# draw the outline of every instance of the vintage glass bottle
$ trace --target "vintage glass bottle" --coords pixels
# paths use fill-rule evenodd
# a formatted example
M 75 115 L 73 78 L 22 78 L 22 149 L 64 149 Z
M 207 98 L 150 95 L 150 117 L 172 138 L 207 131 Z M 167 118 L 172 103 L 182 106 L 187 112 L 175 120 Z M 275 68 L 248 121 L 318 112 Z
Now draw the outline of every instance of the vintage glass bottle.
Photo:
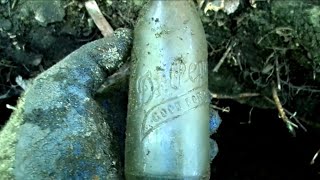
M 208 84 L 207 55 L 207 45 L 204 30 L 198 13 L 192 0 L 150 0 L 142 10 L 134 30 L 134 39 L 132 55 L 127 125 L 125 155 L 125 175 L 127 180 L 136 179 L 208 179 L 210 174 L 209 151 L 209 107 Z

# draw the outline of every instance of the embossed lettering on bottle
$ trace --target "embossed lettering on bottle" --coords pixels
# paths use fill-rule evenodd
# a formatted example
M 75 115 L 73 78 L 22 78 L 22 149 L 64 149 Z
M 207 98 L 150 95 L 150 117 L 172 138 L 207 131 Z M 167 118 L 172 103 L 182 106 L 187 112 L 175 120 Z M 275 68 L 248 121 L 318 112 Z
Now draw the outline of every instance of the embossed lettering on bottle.
M 132 54 L 132 67 L 130 81 L 130 87 L 127 126 L 125 169 L 127 179 L 141 178 L 171 178 L 175 179 L 188 178 L 208 178 L 209 162 L 209 100 L 207 88 L 208 84 L 207 57 L 207 49 L 204 31 L 200 20 L 191 1 L 150 1 L 146 6 L 135 28 L 133 53 Z

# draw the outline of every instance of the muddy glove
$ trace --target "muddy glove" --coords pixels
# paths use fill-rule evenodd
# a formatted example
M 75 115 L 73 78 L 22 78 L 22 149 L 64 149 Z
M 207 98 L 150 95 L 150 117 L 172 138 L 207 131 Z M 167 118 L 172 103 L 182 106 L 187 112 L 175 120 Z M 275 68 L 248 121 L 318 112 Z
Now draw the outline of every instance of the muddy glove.
M 35 78 L 20 99 L 16 109 L 9 121 L 0 133 L 0 175 L 1 179 L 96 179 L 120 179 L 123 173 L 120 169 L 118 148 L 108 125 L 104 109 L 92 98 L 95 92 L 103 82 L 108 71 L 118 68 L 130 51 L 132 36 L 129 30 L 122 29 L 114 32 L 112 37 L 101 39 L 85 45 L 71 54 L 55 65 Z
M 218 129 L 222 121 L 217 111 L 213 109 L 210 109 L 210 114 L 209 129 L 210 135 L 212 135 L 217 132 Z M 219 149 L 218 150 L 218 145 L 215 140 L 211 139 L 210 140 L 210 159 L 211 161 L 215 158 L 218 153 Z
M 105 112 L 116 113 L 109 110 L 122 105 L 126 102 L 109 103 L 105 100 L 101 107 L 93 97 L 96 91 L 106 79 L 106 74 L 119 66 L 130 51 L 131 39 L 131 33 L 127 30 L 122 29 L 116 31 L 112 37 L 98 40 L 83 46 L 43 73 L 39 75 L 27 89 L 20 99 L 17 108 L 0 134 L 0 177 L 4 179 L 21 179 L 25 180 L 32 179 L 123 179 L 123 167 L 120 163 L 123 157 L 123 151 L 116 140 L 123 140 L 124 136 L 118 138 L 110 129 L 115 127 L 108 126 L 109 122 L 115 120 L 120 122 L 120 126 L 124 127 L 125 113 L 120 116 L 107 114 Z M 215 133 L 221 121 L 216 111 L 212 110 L 210 118 L 210 132 Z M 218 151 L 215 141 L 211 140 L 211 158 L 213 159 Z M 122 101 L 118 96 L 112 98 L 116 101 Z

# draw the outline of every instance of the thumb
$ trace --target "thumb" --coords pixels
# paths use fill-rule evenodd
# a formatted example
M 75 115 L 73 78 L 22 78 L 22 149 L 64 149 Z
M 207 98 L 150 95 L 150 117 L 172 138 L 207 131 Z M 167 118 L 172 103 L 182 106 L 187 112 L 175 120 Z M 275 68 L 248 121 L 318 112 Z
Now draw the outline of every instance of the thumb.
M 92 42 L 85 45 L 73 53 L 69 55 L 66 59 L 71 59 L 77 62 L 73 62 L 76 64 L 82 63 L 87 64 L 88 60 L 96 62 L 99 66 L 105 70 L 110 71 L 118 67 L 122 63 L 124 59 L 128 54 L 131 48 L 132 38 L 132 33 L 130 29 L 120 28 L 115 31 L 112 36 L 103 38 Z
M 132 34 L 131 30 L 122 28 L 115 31 L 113 35 L 109 37 L 104 38 L 94 41 L 83 46 L 70 54 L 58 63 L 37 77 L 36 80 L 43 79 L 48 83 L 48 79 L 46 78 L 54 79 L 58 76 L 66 82 L 68 82 L 74 85 L 78 84 L 78 85 L 82 84 L 87 88 L 94 88 L 94 90 L 101 85 L 105 78 L 106 72 L 111 71 L 119 67 L 123 62 L 130 52 L 132 40 Z

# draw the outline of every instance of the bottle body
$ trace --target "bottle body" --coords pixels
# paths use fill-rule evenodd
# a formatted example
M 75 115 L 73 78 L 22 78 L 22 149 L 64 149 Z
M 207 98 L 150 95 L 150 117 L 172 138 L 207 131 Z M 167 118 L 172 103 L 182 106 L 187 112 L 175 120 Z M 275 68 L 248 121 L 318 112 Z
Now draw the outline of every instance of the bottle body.
M 207 47 L 204 30 L 199 17 L 192 1 L 170 1 L 150 1 L 143 10 L 135 28 L 132 55 L 127 125 L 125 163 L 126 179 L 207 179 L 209 175 L 209 110 L 208 83 L 207 56 Z

